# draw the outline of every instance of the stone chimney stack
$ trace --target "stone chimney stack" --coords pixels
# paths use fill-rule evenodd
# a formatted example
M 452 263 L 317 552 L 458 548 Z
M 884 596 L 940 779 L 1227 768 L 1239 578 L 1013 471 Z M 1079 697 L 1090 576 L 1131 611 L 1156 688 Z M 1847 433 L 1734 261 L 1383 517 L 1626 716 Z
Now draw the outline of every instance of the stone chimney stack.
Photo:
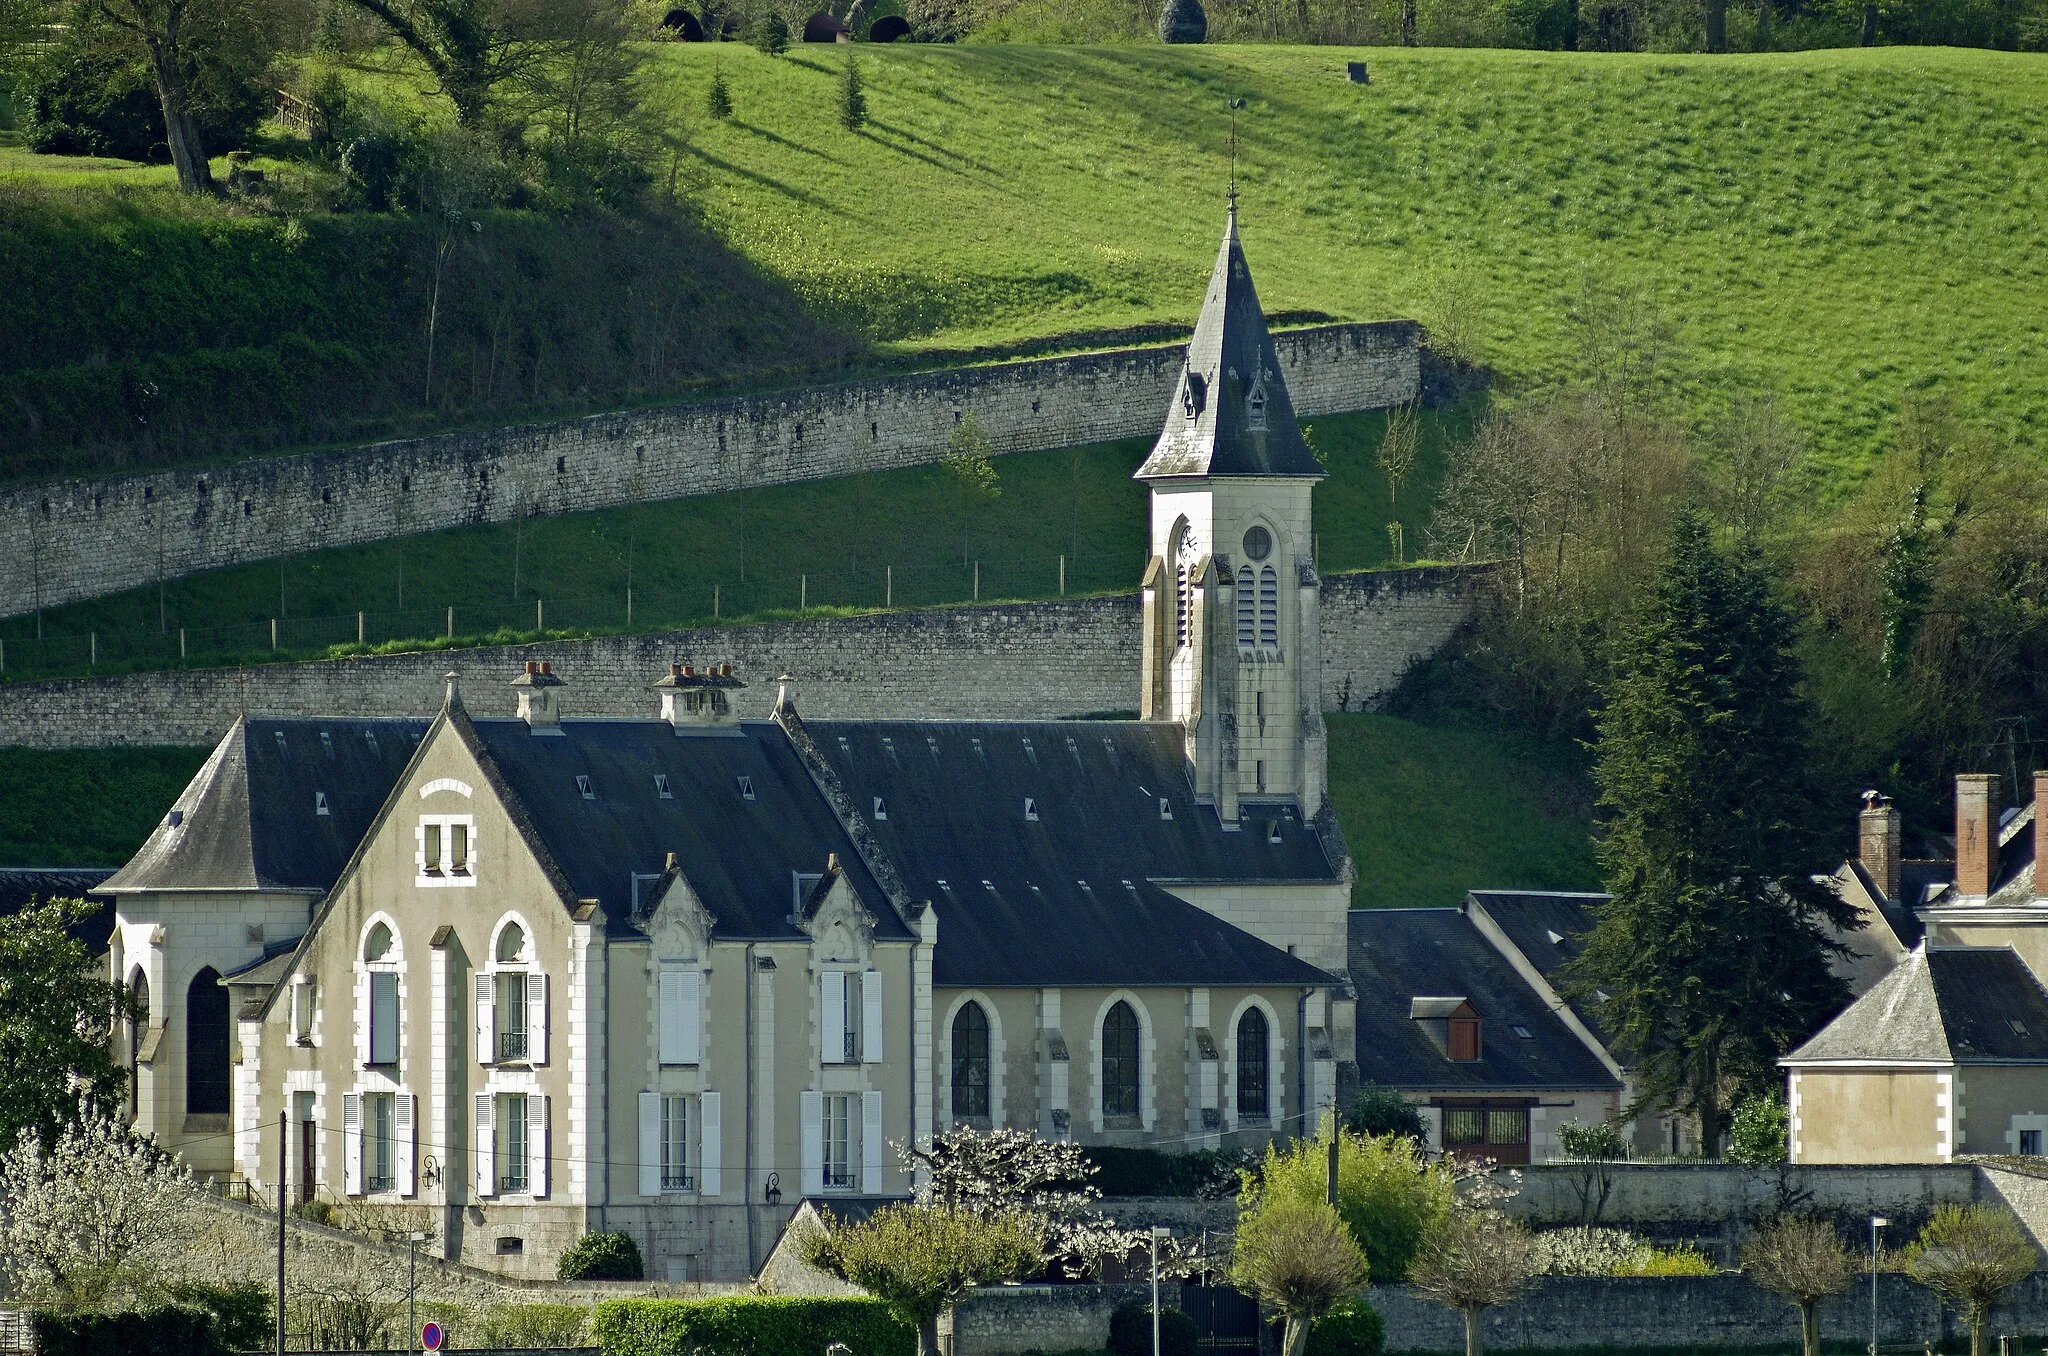
M 1996 790 L 1997 778 L 1990 774 L 1960 774 L 1955 778 L 1956 852 L 1956 893 L 1963 897 L 1981 899 L 1989 894 L 1997 860 L 1998 830 Z
M 2048 823 L 2043 820 L 2048 817 L 2048 772 L 2036 771 L 2033 778 L 2034 790 L 2034 879 L 2033 892 L 2036 900 L 2048 900 L 2048 870 L 2043 869 L 2043 862 L 2048 859 Z
M 1874 789 L 1863 793 L 1864 807 L 1859 816 L 1859 858 L 1865 870 L 1882 894 L 1884 903 L 1895 903 L 1899 897 L 1902 836 L 1902 818 L 1888 799 Z
M 526 661 L 522 673 L 511 682 L 517 695 L 517 716 L 529 725 L 530 733 L 537 735 L 561 735 L 558 691 L 564 683 L 551 672 L 551 664 L 546 661 Z
M 667 673 L 652 686 L 661 694 L 661 717 L 670 722 L 677 735 L 707 731 L 738 731 L 739 715 L 731 694 L 746 685 L 734 675 L 730 662 L 701 668 L 672 662 Z

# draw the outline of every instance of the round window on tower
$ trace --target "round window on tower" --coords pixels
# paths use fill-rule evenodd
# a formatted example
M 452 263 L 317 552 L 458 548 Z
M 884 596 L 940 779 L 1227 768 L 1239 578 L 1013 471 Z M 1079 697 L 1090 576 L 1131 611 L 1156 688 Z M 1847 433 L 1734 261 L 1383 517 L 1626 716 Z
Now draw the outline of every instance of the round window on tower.
M 1255 526 L 1248 530 L 1243 539 L 1244 554 L 1252 561 L 1263 561 L 1270 555 L 1272 548 L 1272 539 L 1268 530 L 1261 526 Z

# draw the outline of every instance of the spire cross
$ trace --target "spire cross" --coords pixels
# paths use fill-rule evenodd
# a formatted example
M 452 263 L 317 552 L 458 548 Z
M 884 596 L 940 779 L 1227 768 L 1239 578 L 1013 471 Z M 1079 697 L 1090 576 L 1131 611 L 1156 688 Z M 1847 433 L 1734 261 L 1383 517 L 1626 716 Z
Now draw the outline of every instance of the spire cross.
M 1235 184 L 1235 164 L 1237 156 L 1237 114 L 1245 105 L 1245 100 L 1241 97 L 1232 100 L 1229 105 L 1231 112 L 1231 127 L 1229 141 L 1230 170 L 1227 197 L 1232 213 L 1234 214 L 1238 193 Z

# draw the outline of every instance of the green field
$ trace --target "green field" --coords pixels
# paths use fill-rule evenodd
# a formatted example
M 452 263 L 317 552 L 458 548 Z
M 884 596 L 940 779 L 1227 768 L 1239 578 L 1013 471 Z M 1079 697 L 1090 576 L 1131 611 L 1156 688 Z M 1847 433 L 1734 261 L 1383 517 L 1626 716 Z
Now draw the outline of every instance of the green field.
M 508 631 L 576 633 L 775 618 L 809 609 L 903 607 L 1058 595 L 1063 555 L 1067 594 L 1135 589 L 1143 572 L 1146 494 L 1131 478 L 1150 439 L 997 458 L 999 493 L 994 501 L 967 502 L 943 469 L 923 467 L 504 524 L 478 526 L 216 570 L 51 611 L 20 617 L 0 622 L 7 681 L 179 665 L 179 628 L 186 630 L 184 666 L 270 661 L 353 650 L 359 611 L 369 646 L 442 637 L 453 607 L 457 641 Z M 1464 435 L 1483 406 L 1476 398 L 1444 412 L 1426 411 L 1416 471 L 1392 504 L 1375 459 L 1386 421 L 1380 413 L 1330 417 L 1310 425 L 1333 473 L 1316 493 L 1320 557 L 1326 571 L 1372 568 L 1393 563 L 1388 521 L 1403 521 L 1408 561 L 1418 554 L 1448 445 Z M 629 553 L 634 606 L 629 626 L 626 610 Z M 270 649 L 271 618 L 280 618 L 277 650 Z
M 1583 783 L 1553 761 L 1476 734 L 1373 715 L 1340 714 L 1329 717 L 1331 793 L 1361 876 L 1353 898 L 1356 907 L 1448 906 L 1472 888 L 1594 888 L 1598 882 L 1589 847 L 1590 823 Z M 117 865 L 137 849 L 209 750 L 153 747 L 52 752 L 0 748 L 0 865 Z
M 638 296 L 632 268 L 670 278 L 676 266 L 654 240 L 592 234 L 551 247 L 548 223 L 497 213 L 481 228 L 444 357 L 459 375 L 431 419 L 479 419 L 674 393 L 699 380 L 745 380 L 749 362 L 784 373 L 845 360 L 831 345 L 804 347 L 789 307 L 802 307 L 813 325 L 858 327 L 877 346 L 856 362 L 994 352 L 1059 335 L 1068 344 L 1126 326 L 1190 323 L 1221 222 L 1229 97 L 1246 96 L 1239 167 L 1245 239 L 1269 309 L 1361 318 L 1468 311 L 1479 354 L 1519 391 L 1586 372 L 1565 314 L 1588 288 L 1640 288 L 1681 321 L 1678 404 L 1703 424 L 1736 392 L 1775 389 L 1812 435 L 1829 488 L 1862 467 L 1903 395 L 1928 386 L 1952 390 L 1964 412 L 2038 448 L 2048 421 L 2048 55 L 1921 48 L 1707 56 L 1263 47 L 801 46 L 779 59 L 720 43 L 663 46 L 655 59 L 692 135 L 679 183 L 721 275 L 741 279 L 781 328 L 752 355 L 721 350 L 696 367 L 648 375 L 648 345 L 674 344 L 667 319 L 635 320 L 604 350 L 596 334 L 501 390 L 490 336 L 503 304 L 537 336 L 587 283 Z M 423 330 L 422 231 L 166 203 L 161 189 L 106 187 L 107 173 L 48 174 L 0 203 L 0 257 L 31 262 L 0 315 L 24 341 L 0 356 L 0 422 L 53 390 L 91 436 L 67 452 L 58 421 L 35 434 L 47 451 L 17 468 L 186 457 L 403 423 Z M 850 50 L 862 61 L 872 120 L 855 134 L 836 122 L 836 83 Z M 148 435 L 92 411 L 145 380 L 164 410 Z M 699 114 L 714 65 L 727 73 L 737 116 L 722 124 Z M 546 274 L 542 306 L 509 281 L 536 267 Z M 363 363 L 347 409 L 321 394 Z M 78 183 L 76 210 L 51 206 L 52 183 Z M 62 266 L 40 271 L 51 230 L 63 236 Z M 1344 64 L 1367 60 L 1373 84 L 1347 84 Z M 292 393 L 289 409 L 261 410 L 265 389 Z M 208 315 L 207 326 L 165 323 L 160 313 Z

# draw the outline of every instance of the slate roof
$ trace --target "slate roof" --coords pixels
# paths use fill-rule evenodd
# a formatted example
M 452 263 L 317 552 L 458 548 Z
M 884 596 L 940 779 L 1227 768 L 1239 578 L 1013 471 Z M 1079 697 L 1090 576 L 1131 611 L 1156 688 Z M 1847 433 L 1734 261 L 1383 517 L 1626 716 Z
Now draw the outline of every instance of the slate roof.
M 98 888 L 108 895 L 147 891 L 295 891 L 323 895 L 336 881 L 409 762 L 430 722 L 411 719 L 283 719 L 244 717 L 229 731 L 137 854 Z M 324 796 L 327 814 L 317 813 L 319 796 Z
M 80 941 L 95 955 L 106 952 L 114 924 L 114 911 L 110 901 L 92 899 L 93 892 L 115 872 L 108 868 L 0 868 L 0 917 L 14 914 L 36 901 L 63 898 L 84 898 L 99 905 L 96 911 L 68 930 L 74 939 Z
M 1329 984 L 1328 974 L 1170 894 L 1163 883 L 1203 881 L 1334 882 L 1339 877 L 1315 830 L 1291 807 L 1252 805 L 1241 829 L 1226 832 L 1212 809 L 1195 805 L 1176 727 L 1131 721 L 981 722 L 816 721 L 804 727 L 913 897 L 930 900 L 939 919 L 934 982 L 951 986 L 1254 984 Z
M 1239 239 L 1233 203 L 1202 309 L 1159 438 L 1134 477 L 1141 480 L 1194 476 L 1270 476 L 1322 478 L 1326 473 L 1302 437 Z M 1263 391 L 1263 418 L 1256 417 L 1248 402 Z
M 1967 1063 L 2048 1063 L 2048 994 L 2014 951 L 2006 947 L 1930 947 L 1922 945 L 1811 1039 L 1780 1062 L 1789 1066 L 1839 1061 Z
M 779 725 L 751 720 L 724 731 L 678 733 L 662 720 L 563 720 L 559 735 L 534 735 L 521 719 L 471 719 L 485 753 L 577 899 L 598 899 L 615 928 L 631 925 L 634 875 L 658 876 L 669 852 L 677 853 L 681 874 L 715 919 L 714 934 L 722 939 L 799 939 L 806 935 L 795 925 L 797 873 L 820 875 L 835 853 L 857 897 L 877 920 L 877 937 L 908 940 L 910 931 L 862 860 Z M 578 776 L 589 778 L 590 798 L 578 786 Z M 751 786 L 755 799 L 743 797 L 741 778 Z M 669 796 L 662 797 L 656 778 L 666 778 Z
M 1482 908 L 1534 968 L 1562 995 L 1565 984 L 1559 971 L 1582 951 L 1581 938 L 1594 927 L 1593 908 L 1608 898 L 1604 893 L 1476 890 L 1467 893 L 1468 904 Z M 1605 1040 L 1598 1022 L 1596 1006 L 1578 1000 L 1566 999 L 1574 1014 Z
M 1548 1089 L 1614 1089 L 1621 1086 L 1593 1051 L 1547 1006 L 1459 908 L 1354 910 L 1349 915 L 1350 974 L 1357 993 L 1357 1062 L 1359 1079 L 1395 1089 L 1473 1094 Z M 1410 1011 L 1415 997 L 1466 998 L 1482 1020 L 1481 1059 L 1453 1062 L 1439 1049 Z

